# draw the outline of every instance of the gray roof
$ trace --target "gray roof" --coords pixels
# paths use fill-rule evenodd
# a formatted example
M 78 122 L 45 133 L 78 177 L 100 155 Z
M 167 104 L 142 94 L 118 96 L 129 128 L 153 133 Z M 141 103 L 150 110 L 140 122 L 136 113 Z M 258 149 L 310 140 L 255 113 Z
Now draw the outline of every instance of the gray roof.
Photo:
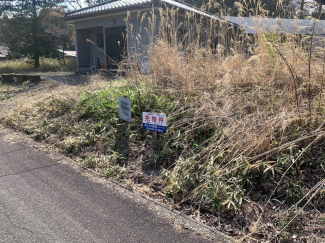
M 148 5 L 145 7 L 151 8 L 152 3 L 159 3 L 166 4 L 174 6 L 178 8 L 184 9 L 207 17 L 217 19 L 216 17 L 211 14 L 207 13 L 187 4 L 180 1 L 168 0 L 162 0 L 158 1 L 152 0 L 114 0 L 110 1 L 84 8 L 75 11 L 69 12 L 67 13 L 65 17 L 67 18 L 96 13 L 103 12 L 107 12 L 112 10 L 117 9 L 127 8 L 133 6 L 139 6 Z
M 66 17 L 70 17 L 80 15 L 88 14 L 92 13 L 101 12 L 113 9 L 135 5 L 147 3 L 151 3 L 153 1 L 149 0 L 118 0 L 116 1 L 110 1 L 103 3 L 95 5 L 85 8 L 80 9 L 75 11 L 69 12 L 66 15 Z
M 272 18 L 248 17 L 244 17 L 224 16 L 223 19 L 234 24 L 241 26 L 244 30 L 245 33 L 251 34 L 255 34 L 260 31 L 271 33 L 271 32 L 283 34 L 285 33 L 294 34 L 311 34 L 313 30 L 314 22 L 315 24 L 315 34 L 324 35 L 325 33 L 325 20 L 309 19 L 290 19 Z

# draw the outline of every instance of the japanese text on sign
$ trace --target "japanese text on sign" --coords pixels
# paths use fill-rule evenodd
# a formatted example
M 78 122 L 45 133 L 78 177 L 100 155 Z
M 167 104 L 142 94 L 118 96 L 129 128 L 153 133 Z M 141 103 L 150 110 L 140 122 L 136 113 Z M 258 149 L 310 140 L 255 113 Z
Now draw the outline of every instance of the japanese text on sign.
M 164 133 L 168 132 L 167 131 L 167 117 L 165 114 L 161 114 L 153 113 L 143 112 L 143 129 L 151 131 L 159 132 Z

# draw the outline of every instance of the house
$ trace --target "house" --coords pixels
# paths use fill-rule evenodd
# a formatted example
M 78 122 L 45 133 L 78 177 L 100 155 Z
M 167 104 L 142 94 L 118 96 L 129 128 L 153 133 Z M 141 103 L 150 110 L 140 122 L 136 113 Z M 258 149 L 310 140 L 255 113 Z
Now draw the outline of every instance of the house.
M 195 17 L 200 18 L 203 28 L 192 30 L 192 38 L 200 38 L 200 42 L 207 41 L 207 34 L 203 32 L 204 26 L 215 26 L 215 22 L 220 24 L 220 19 L 210 14 L 195 8 L 179 1 L 169 0 L 113 0 L 67 13 L 64 20 L 74 23 L 76 40 L 77 64 L 79 72 L 88 72 L 100 68 L 115 69 L 118 63 L 122 61 L 125 56 L 138 62 L 142 71 L 147 72 L 150 64 L 148 64 L 146 51 L 153 36 L 158 36 L 162 31 L 169 32 L 172 28 L 177 29 L 179 35 L 183 35 L 190 32 L 187 22 L 192 22 Z M 173 18 L 169 19 L 168 13 L 160 14 L 162 9 L 168 12 L 168 9 L 177 9 L 177 12 Z M 168 27 L 163 30 L 158 26 L 163 21 L 169 21 Z M 220 43 L 214 38 L 215 43 Z M 190 20 L 189 15 L 194 16 Z M 217 35 L 217 32 L 212 35 Z

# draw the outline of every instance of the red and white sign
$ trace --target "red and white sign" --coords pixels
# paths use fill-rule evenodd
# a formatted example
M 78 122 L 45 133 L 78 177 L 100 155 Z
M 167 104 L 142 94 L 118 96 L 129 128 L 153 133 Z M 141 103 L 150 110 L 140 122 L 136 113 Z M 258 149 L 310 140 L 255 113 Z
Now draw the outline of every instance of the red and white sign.
M 167 132 L 167 116 L 164 114 L 153 113 L 143 112 L 143 128 L 146 130 L 155 131 L 165 133 Z

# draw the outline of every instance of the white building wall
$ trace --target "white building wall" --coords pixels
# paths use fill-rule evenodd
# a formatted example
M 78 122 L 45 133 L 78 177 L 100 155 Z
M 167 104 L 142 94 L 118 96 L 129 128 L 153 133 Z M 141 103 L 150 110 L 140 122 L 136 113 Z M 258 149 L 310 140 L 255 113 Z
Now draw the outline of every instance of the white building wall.
M 154 39 L 154 38 L 158 33 L 157 28 L 156 19 L 152 23 L 152 19 L 157 17 L 151 15 L 151 11 L 143 11 L 136 13 L 130 13 L 130 23 L 127 30 L 128 36 L 128 54 L 131 61 L 133 63 L 140 66 L 142 72 L 148 72 L 150 68 L 148 57 L 148 49 L 150 44 Z
M 103 33 L 106 28 L 127 26 L 127 52 L 131 62 L 141 67 L 141 71 L 145 72 L 149 71 L 150 67 L 148 60 L 148 55 L 147 51 L 150 43 L 159 32 L 159 17 L 158 10 L 155 10 L 155 16 L 152 15 L 151 11 L 131 12 L 128 16 L 126 11 L 124 14 L 113 14 L 102 17 L 88 19 L 75 21 L 74 25 L 77 33 L 77 51 L 79 67 L 88 62 L 88 65 L 96 65 L 97 57 L 100 61 L 100 65 L 106 61 L 105 54 L 105 45 L 99 50 L 95 45 L 88 43 L 89 54 L 86 49 L 85 41 L 78 38 L 84 38 L 85 40 L 86 34 L 78 35 L 78 31 L 88 29 L 88 33 L 87 37 L 97 45 L 97 33 Z M 184 17 L 177 17 L 179 18 L 178 22 L 184 20 Z M 151 21 L 155 18 L 154 22 Z

